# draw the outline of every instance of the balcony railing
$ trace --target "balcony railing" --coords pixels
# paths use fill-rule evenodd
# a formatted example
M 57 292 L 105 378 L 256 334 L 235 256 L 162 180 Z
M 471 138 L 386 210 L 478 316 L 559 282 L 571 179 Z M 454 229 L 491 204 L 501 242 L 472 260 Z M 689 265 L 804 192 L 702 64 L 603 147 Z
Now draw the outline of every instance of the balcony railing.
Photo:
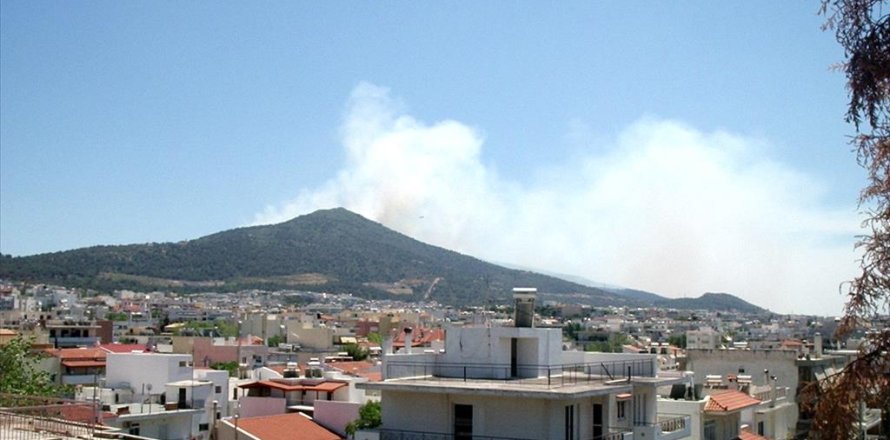
M 556 387 L 600 383 L 607 381 L 628 380 L 633 377 L 655 377 L 655 368 L 651 360 L 627 360 L 603 362 L 554 365 L 466 364 L 461 363 L 417 362 L 397 359 L 386 362 L 386 379 L 405 379 L 458 381 L 483 380 L 508 381 L 516 384 L 539 385 L 550 387 Z
M 687 417 L 685 416 L 681 416 L 662 420 L 661 419 L 658 423 L 662 432 L 667 433 L 686 429 Z
M 443 433 L 416 431 L 385 429 L 380 429 L 376 431 L 379 433 L 379 440 L 453 440 L 457 437 L 452 433 Z M 633 438 L 633 431 L 626 430 L 611 432 L 598 437 L 587 440 L 625 440 L 629 438 Z M 521 437 L 508 437 L 477 435 L 469 436 L 473 440 L 529 440 Z
M 766 390 L 756 393 L 755 393 L 753 397 L 763 402 L 768 402 L 772 400 L 772 390 Z M 787 399 L 789 387 L 777 387 L 776 390 L 776 399 L 778 400 Z
M 36 440 L 48 438 L 48 434 L 54 434 L 61 437 L 72 437 L 91 436 L 95 431 L 97 426 L 99 410 L 98 406 L 92 402 L 80 402 L 61 399 L 0 394 L 0 430 L 4 433 L 1 437 L 5 440 Z
M 453 440 L 457 437 L 452 433 L 441 433 L 417 431 L 383 429 L 378 430 L 380 435 L 379 440 Z M 474 440 L 530 440 L 516 437 L 505 437 L 474 435 L 468 437 Z

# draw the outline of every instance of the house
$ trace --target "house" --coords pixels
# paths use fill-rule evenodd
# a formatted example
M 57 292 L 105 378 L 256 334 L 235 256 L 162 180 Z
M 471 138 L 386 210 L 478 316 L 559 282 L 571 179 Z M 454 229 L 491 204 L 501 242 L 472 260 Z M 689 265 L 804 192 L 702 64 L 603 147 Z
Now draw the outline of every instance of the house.
M 329 431 L 302 414 L 298 413 L 291 413 L 267 416 L 251 417 L 235 417 L 221 420 L 217 425 L 217 440 L 236 440 L 240 438 L 258 440 L 340 440 L 342 437 Z
M 667 413 L 690 416 L 693 429 L 689 440 L 732 440 L 739 436 L 742 426 L 742 411 L 760 405 L 761 401 L 741 391 L 725 389 L 699 399 L 658 399 L 658 410 Z
M 45 371 L 49 372 L 51 377 L 55 383 L 65 385 L 73 385 L 96 384 L 105 376 L 107 352 L 99 348 L 67 348 L 63 349 L 49 349 L 43 350 L 50 356 L 41 361 L 41 365 Z
M 534 328 L 535 288 L 514 289 L 515 309 L 515 327 L 452 327 L 445 330 L 445 349 L 438 351 L 411 350 L 406 342 L 406 350 L 396 354 L 388 353 L 383 356 L 383 381 L 359 383 L 358 388 L 380 391 L 383 420 L 380 429 L 359 432 L 356 437 L 364 439 L 439 438 L 468 439 L 482 437 L 525 439 L 632 439 L 673 440 L 689 437 L 689 417 L 660 418 L 656 409 L 657 388 L 689 380 L 675 371 L 665 375 L 657 369 L 656 355 L 645 354 L 595 353 L 563 351 L 561 328 Z
M 94 396 L 117 417 L 105 423 L 134 435 L 175 440 L 209 440 L 211 422 L 219 411 L 220 401 L 216 400 L 217 395 L 214 382 L 210 380 L 196 379 L 190 355 L 133 352 L 129 353 L 108 353 L 106 359 L 106 377 L 104 386 L 97 390 L 84 386 L 79 398 L 87 400 Z

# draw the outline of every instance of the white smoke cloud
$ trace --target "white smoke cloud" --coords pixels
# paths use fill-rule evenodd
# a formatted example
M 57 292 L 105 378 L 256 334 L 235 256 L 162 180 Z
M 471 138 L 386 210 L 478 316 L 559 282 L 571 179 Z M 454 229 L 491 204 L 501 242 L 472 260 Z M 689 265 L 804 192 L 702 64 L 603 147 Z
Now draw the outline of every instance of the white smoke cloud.
M 704 133 L 677 121 L 645 118 L 629 126 L 597 153 L 541 172 L 534 183 L 499 175 L 479 159 L 484 140 L 478 130 L 453 120 L 427 124 L 404 113 L 387 89 L 364 83 L 356 87 L 349 100 L 341 133 L 347 156 L 343 169 L 321 187 L 302 190 L 293 201 L 267 208 L 254 219 L 256 224 L 279 222 L 323 208 L 341 206 L 425 242 L 493 261 L 582 276 L 602 282 L 647 290 L 676 297 L 697 296 L 706 291 L 726 291 L 774 311 L 839 314 L 843 300 L 837 286 L 856 272 L 853 236 L 859 232 L 855 211 L 825 208 L 820 182 L 766 156 L 767 142 L 721 131 Z M 576 138 L 585 131 L 575 120 L 569 137 Z

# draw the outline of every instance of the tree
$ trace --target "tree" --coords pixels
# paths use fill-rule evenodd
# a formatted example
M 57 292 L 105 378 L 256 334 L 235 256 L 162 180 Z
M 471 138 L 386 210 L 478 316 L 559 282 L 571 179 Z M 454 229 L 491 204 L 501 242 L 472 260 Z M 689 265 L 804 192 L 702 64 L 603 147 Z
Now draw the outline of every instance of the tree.
M 369 355 L 369 351 L 362 347 L 357 344 L 347 344 L 345 347 L 346 353 L 356 361 L 361 361 L 366 359 Z
M 283 336 L 279 335 L 274 335 L 270 337 L 269 336 L 267 343 L 268 347 L 275 347 L 277 348 L 279 344 L 286 342 L 286 340 Z
M 378 427 L 382 424 L 381 405 L 379 401 L 369 401 L 359 408 L 359 419 L 349 423 L 345 429 L 346 433 L 353 436 L 357 430 L 364 429 L 372 429 Z
M 40 368 L 40 355 L 31 350 L 32 341 L 24 338 L 20 335 L 0 347 L 0 389 L 0 393 L 40 396 L 53 396 L 61 390 L 52 383 L 49 373 Z
M 862 251 L 859 274 L 843 287 L 848 295 L 843 317 L 834 335 L 838 340 L 854 331 L 866 328 L 870 320 L 881 313 L 890 311 L 890 20 L 884 0 L 823 0 L 821 13 L 828 17 L 823 28 L 834 30 L 837 40 L 845 50 L 846 61 L 841 67 L 846 76 L 849 98 L 846 119 L 856 130 L 851 142 L 859 163 L 868 172 L 868 180 L 859 197 L 859 206 L 866 218 L 862 223 L 867 232 L 855 245 Z M 886 421 L 890 404 L 890 328 L 879 328 L 866 334 L 866 339 L 855 359 L 840 372 L 808 386 L 805 395 L 813 401 L 805 402 L 814 412 L 813 432 L 823 438 L 840 439 L 855 436 L 860 402 L 879 408 L 884 408 Z

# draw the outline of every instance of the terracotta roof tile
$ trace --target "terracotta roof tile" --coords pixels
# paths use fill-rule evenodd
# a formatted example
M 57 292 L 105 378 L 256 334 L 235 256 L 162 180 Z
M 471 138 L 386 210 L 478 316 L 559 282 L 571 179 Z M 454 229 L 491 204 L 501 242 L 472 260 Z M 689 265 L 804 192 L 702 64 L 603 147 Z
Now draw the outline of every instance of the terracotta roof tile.
M 719 413 L 733 412 L 745 408 L 759 404 L 761 401 L 750 396 L 742 392 L 734 390 L 730 390 L 714 394 L 711 394 L 704 408 L 706 412 Z
M 244 418 L 239 420 L 239 428 L 261 440 L 340 440 L 339 436 L 327 430 L 300 413 L 291 413 L 289 414 Z
M 748 430 L 743 429 L 736 438 L 740 440 L 768 440 L 768 438 L 759 435 L 752 432 Z

